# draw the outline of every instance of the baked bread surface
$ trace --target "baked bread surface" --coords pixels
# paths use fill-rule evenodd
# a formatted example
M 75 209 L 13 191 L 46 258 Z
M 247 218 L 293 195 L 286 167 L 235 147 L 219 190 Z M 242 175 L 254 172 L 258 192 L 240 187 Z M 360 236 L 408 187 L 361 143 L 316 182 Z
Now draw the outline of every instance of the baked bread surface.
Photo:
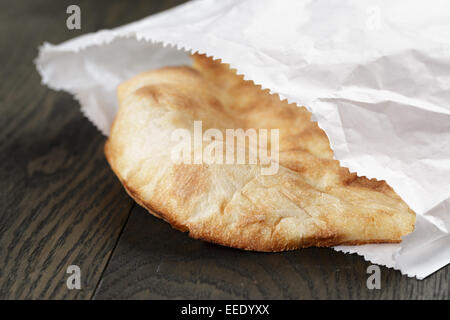
M 326 135 L 311 118 L 310 112 L 280 99 L 238 75 L 226 65 L 201 55 L 193 55 L 193 67 L 169 67 L 140 74 L 120 85 L 118 89 L 119 110 L 105 146 L 105 154 L 110 165 L 131 197 L 152 214 L 169 222 L 174 228 L 189 232 L 190 236 L 224 245 L 248 250 L 267 251 L 280 251 L 312 246 L 332 246 L 342 244 L 397 242 L 414 228 L 415 215 L 386 182 L 360 177 L 343 167 L 335 160 Z M 225 130 L 230 128 L 279 130 L 279 166 L 276 174 L 264 175 L 261 170 L 266 164 L 187 164 L 173 161 L 171 152 L 179 142 L 171 138 L 174 130 L 184 128 L 193 134 L 193 121 L 202 120 L 203 132 L 210 128 L 216 128 L 225 134 Z M 209 144 L 203 141 L 203 149 Z

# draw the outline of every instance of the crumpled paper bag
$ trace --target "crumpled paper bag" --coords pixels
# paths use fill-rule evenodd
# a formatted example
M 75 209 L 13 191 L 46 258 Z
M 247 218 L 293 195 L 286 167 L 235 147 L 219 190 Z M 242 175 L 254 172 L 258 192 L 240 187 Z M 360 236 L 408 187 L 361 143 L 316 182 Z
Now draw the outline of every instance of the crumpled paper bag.
M 352 171 L 368 177 L 386 180 L 417 214 L 416 229 L 399 244 L 384 244 L 334 247 L 338 251 L 361 254 L 367 260 L 400 270 L 404 274 L 422 279 L 450 262 L 450 1 L 403 1 L 293 0 L 287 1 L 259 0 L 201 0 L 192 2 L 113 30 L 104 30 L 76 38 L 58 45 L 43 44 L 36 61 L 43 83 L 54 89 L 68 91 L 78 99 L 85 114 L 106 136 L 117 109 L 115 89 L 119 83 L 142 71 L 169 65 L 190 64 L 188 53 L 201 52 L 230 64 L 240 74 L 287 100 L 307 107 L 313 114 L 313 118 L 327 134 L 337 159 Z

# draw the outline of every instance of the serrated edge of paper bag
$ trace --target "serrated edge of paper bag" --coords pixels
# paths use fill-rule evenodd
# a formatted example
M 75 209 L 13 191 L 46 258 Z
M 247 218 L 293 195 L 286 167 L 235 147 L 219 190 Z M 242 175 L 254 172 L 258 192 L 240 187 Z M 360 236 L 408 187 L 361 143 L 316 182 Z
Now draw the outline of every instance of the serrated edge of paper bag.
M 119 38 L 133 38 L 137 41 L 144 41 L 164 47 L 170 47 L 177 50 L 181 50 L 188 54 L 198 53 L 227 64 L 247 81 L 251 81 L 263 90 L 267 90 L 272 95 L 278 95 L 281 101 L 287 101 L 287 103 L 294 103 L 298 106 L 300 105 L 293 100 L 285 97 L 251 78 L 240 70 L 238 66 L 225 59 L 217 57 L 216 55 L 210 54 L 201 48 L 195 49 L 185 44 L 175 43 L 168 41 L 163 41 L 146 36 L 141 36 L 135 32 L 131 32 L 125 35 L 117 33 L 113 31 L 99 31 L 85 36 L 89 37 L 92 35 L 90 40 L 85 45 L 77 47 L 77 50 L 67 50 L 67 52 L 79 52 L 90 47 L 108 44 Z M 57 47 L 45 42 L 44 44 L 39 47 L 39 53 L 34 62 L 41 77 L 41 83 L 57 91 L 63 90 L 73 95 L 76 100 L 80 103 L 82 114 L 100 131 L 107 137 L 108 133 L 97 124 L 94 119 L 98 116 L 94 111 L 87 107 L 89 103 L 84 99 L 83 95 L 78 92 L 73 88 L 56 86 L 50 83 L 45 74 L 41 64 L 41 60 L 46 51 L 55 49 Z M 353 252 L 340 247 L 334 247 L 333 249 L 339 252 L 350 254 L 355 253 L 361 256 L 366 260 L 376 264 L 380 264 L 400 271 L 401 273 L 410 277 L 416 277 L 416 275 L 405 272 L 395 266 L 395 262 L 391 263 L 382 262 L 375 256 Z M 369 178 L 377 178 L 372 176 L 360 172 L 361 170 L 355 170 L 354 166 L 346 161 L 341 161 L 337 159 L 334 151 L 334 147 L 331 139 L 329 138 L 330 146 L 333 151 L 334 158 L 343 166 L 347 168 L 352 172 L 357 172 Z M 311 121 L 316 122 L 319 127 L 325 132 L 324 128 L 316 117 L 310 105 L 304 105 L 312 115 Z M 108 36 L 104 39 L 92 36 L 98 34 L 100 32 Z

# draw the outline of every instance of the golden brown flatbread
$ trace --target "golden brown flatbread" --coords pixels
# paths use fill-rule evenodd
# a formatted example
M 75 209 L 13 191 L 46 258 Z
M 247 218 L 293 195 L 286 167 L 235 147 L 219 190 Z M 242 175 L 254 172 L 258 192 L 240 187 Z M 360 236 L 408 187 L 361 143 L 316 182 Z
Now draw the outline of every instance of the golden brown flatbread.
M 120 107 L 105 147 L 107 160 L 129 194 L 152 214 L 165 220 L 177 229 L 189 232 L 190 236 L 228 246 L 250 250 L 267 251 L 279 251 L 311 246 L 330 246 L 342 244 L 397 242 L 414 228 L 415 214 L 385 182 L 358 176 L 340 165 L 334 158 L 327 136 L 311 119 L 311 115 L 305 108 L 289 104 L 239 76 L 226 65 L 200 55 L 193 55 L 193 67 L 169 67 L 140 74 L 120 85 L 118 92 Z M 171 152 L 177 143 L 171 136 L 176 129 L 183 128 L 191 132 L 195 120 L 201 120 L 203 129 L 216 128 L 222 132 L 229 128 L 279 129 L 279 168 L 275 175 L 262 174 L 263 163 L 249 164 L 187 164 L 173 161 Z

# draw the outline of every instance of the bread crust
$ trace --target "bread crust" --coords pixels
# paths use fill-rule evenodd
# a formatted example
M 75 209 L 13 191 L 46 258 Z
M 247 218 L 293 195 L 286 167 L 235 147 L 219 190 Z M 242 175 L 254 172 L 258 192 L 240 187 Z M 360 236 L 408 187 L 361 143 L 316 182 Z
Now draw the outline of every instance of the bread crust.
M 310 118 L 311 114 L 304 108 L 289 104 L 237 75 L 228 66 L 200 55 L 193 55 L 194 67 L 177 67 L 165 68 L 140 74 L 119 86 L 118 95 L 120 107 L 105 147 L 105 157 L 130 196 L 153 215 L 166 221 L 179 230 L 188 232 L 191 237 L 241 249 L 271 252 L 290 250 L 313 246 L 325 247 L 343 244 L 390 243 L 400 242 L 402 236 L 414 230 L 415 214 L 385 182 L 358 176 L 340 165 L 334 158 L 327 136 Z M 170 151 L 173 147 L 170 135 L 177 127 L 192 130 L 193 120 L 202 120 L 204 129 L 249 128 L 280 129 L 279 171 L 271 176 L 260 175 L 261 165 L 197 164 L 184 164 L 171 162 Z

